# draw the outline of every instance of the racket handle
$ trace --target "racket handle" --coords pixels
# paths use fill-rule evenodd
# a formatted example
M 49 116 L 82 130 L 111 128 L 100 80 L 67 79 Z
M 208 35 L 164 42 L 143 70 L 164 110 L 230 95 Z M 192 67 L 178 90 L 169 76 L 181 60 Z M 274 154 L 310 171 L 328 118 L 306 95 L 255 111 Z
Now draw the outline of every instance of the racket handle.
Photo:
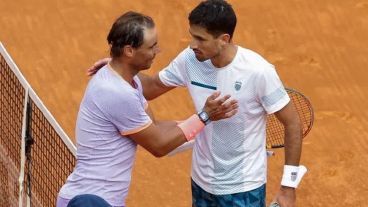
M 271 207 L 280 207 L 280 206 L 277 202 L 273 202 L 268 206 Z

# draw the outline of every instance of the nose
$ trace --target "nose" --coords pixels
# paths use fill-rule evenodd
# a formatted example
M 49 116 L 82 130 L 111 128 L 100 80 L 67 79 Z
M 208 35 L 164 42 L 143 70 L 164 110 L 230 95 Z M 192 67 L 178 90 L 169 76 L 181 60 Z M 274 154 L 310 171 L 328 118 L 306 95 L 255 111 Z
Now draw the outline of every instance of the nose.
M 190 46 L 191 49 L 198 49 L 198 42 L 194 39 L 192 39 L 189 46 Z

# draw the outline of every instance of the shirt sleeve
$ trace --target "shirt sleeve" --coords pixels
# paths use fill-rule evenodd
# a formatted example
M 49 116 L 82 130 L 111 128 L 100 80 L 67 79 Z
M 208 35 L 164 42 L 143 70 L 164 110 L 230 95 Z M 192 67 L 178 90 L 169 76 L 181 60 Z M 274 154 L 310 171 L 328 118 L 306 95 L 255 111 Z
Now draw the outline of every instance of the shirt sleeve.
M 139 95 L 140 99 L 142 102 L 144 107 L 143 107 L 146 112 L 147 110 L 149 105 L 147 100 L 146 99 L 143 94 L 143 89 L 140 79 L 139 80 L 138 76 L 134 76 L 134 79 L 135 81 L 138 85 Z
M 263 72 L 260 74 L 259 79 L 259 84 L 258 91 L 257 91 L 259 99 L 264 109 L 266 110 L 267 114 L 271 114 L 276 112 L 280 110 L 289 103 L 290 99 L 273 65 L 269 65 L 269 67 L 264 68 Z
M 112 122 L 122 135 L 127 135 L 136 133 L 148 127 L 152 122 L 148 114 L 146 113 L 145 108 L 147 104 L 143 97 L 139 95 L 140 91 L 124 91 L 123 89 L 120 91 L 107 91 L 103 94 L 101 94 L 102 97 L 98 98 L 101 100 L 100 107 L 111 122 Z
M 167 86 L 171 86 L 176 87 L 180 86 L 183 87 L 187 86 L 188 79 L 186 67 L 186 63 L 187 53 L 189 49 L 190 48 L 188 48 L 183 51 L 165 68 L 159 72 L 159 77 L 162 83 Z

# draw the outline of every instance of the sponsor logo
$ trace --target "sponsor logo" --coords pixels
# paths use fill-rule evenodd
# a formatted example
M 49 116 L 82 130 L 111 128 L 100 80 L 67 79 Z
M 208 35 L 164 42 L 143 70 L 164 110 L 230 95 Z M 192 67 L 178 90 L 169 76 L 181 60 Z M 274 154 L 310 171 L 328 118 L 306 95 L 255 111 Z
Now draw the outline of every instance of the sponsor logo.
M 235 90 L 238 91 L 240 90 L 242 86 L 242 82 L 238 81 L 236 81 L 234 85 Z
M 296 181 L 297 177 L 297 172 L 291 172 L 291 179 L 294 183 Z

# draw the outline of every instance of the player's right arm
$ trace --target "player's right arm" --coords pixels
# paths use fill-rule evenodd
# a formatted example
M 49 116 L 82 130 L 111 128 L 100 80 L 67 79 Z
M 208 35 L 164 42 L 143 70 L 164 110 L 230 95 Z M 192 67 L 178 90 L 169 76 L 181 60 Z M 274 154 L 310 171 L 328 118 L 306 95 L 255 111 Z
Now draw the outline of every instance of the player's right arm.
M 152 123 L 146 128 L 136 133 L 127 136 L 131 139 L 144 148 L 156 157 L 161 157 L 165 155 L 177 147 L 181 145 L 187 141 L 187 140 L 182 130 L 173 122 L 170 127 L 162 126 L 158 123 Z
M 127 136 L 136 142 L 156 157 L 160 157 L 164 156 L 179 146 L 195 137 L 195 134 L 199 133 L 204 127 L 204 123 L 202 123 L 197 115 L 192 115 L 192 116 L 180 124 L 178 125 L 173 121 L 158 122 L 153 122 L 147 127 L 135 133 L 130 134 Z M 237 112 L 237 101 L 233 100 L 226 103 L 225 104 L 226 100 L 230 98 L 230 96 L 225 96 L 221 98 L 218 98 L 220 94 L 217 92 L 210 96 L 207 100 L 203 110 L 207 112 L 210 118 L 210 120 L 214 121 L 231 117 Z

